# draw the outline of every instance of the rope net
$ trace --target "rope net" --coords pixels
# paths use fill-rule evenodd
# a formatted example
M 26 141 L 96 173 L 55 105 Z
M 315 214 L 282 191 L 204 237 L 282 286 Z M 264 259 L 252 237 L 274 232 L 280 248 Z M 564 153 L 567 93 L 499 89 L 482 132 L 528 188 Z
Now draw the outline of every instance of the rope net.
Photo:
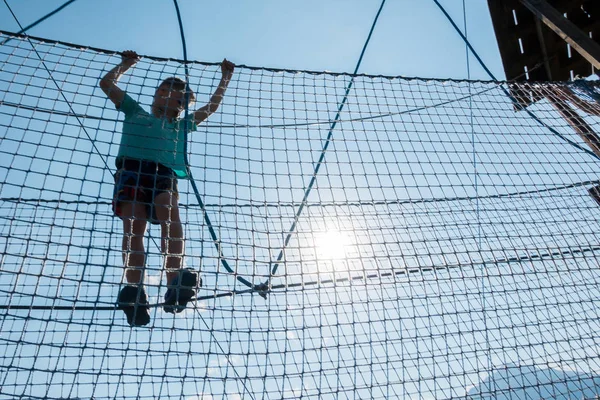
M 600 395 L 598 205 L 587 191 L 597 183 L 599 160 L 551 101 L 559 84 L 512 85 L 497 82 L 432 80 L 237 67 L 219 110 L 188 136 L 188 159 L 200 198 L 186 179 L 179 180 L 180 206 L 186 236 L 185 265 L 203 278 L 197 301 L 180 314 L 167 314 L 159 306 L 167 288 L 158 227 L 148 229 L 145 288 L 151 304 L 149 325 L 131 329 L 115 300 L 124 283 L 121 255 L 122 223 L 111 212 L 114 167 L 123 119 L 98 86 L 98 79 L 121 60 L 117 53 L 3 33 L 0 56 L 0 393 L 3 397 L 52 398 L 329 399 L 452 398 L 590 398 Z M 184 67 L 180 61 L 144 57 L 118 84 L 149 110 L 155 88 L 166 76 L 183 76 Z M 221 75 L 218 64 L 189 62 L 189 84 L 201 105 L 209 98 Z M 573 89 L 590 110 L 572 109 L 588 128 L 599 131 L 598 106 L 584 92 Z M 519 112 L 506 91 L 516 89 L 540 100 Z M 335 115 L 351 81 L 352 87 L 337 121 Z M 270 284 L 264 300 L 252 285 Z

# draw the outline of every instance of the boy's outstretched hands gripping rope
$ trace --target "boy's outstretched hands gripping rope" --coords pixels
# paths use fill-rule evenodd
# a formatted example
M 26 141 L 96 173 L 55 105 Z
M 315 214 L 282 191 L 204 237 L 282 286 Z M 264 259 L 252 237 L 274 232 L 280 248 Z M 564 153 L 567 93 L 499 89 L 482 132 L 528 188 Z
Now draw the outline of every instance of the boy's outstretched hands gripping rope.
M 117 86 L 117 82 L 125 72 L 139 61 L 140 57 L 135 51 L 127 50 L 121 53 L 121 62 L 107 73 L 100 81 L 99 86 L 111 101 L 119 108 L 124 98 L 125 93 Z
M 235 66 L 235 64 L 231 62 L 226 59 L 224 59 L 221 64 L 221 70 L 223 77 L 227 79 L 228 80 L 230 79 L 233 73 Z
M 123 66 L 130 67 L 136 64 L 140 59 L 141 58 L 135 51 L 131 50 L 126 50 L 121 53 L 121 57 L 122 59 L 121 63 Z

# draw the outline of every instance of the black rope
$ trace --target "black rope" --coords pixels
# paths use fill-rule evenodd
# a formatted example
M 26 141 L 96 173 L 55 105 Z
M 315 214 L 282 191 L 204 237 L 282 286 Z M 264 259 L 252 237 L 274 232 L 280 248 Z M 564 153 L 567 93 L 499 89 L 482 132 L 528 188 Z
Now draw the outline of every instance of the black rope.
M 486 72 L 492 79 L 495 82 L 499 82 L 480 57 L 470 43 L 468 39 L 462 32 L 452 18 L 438 0 L 433 0 L 435 4 L 439 7 L 442 12 L 446 17 L 453 27 L 463 40 L 479 63 Z M 524 111 L 542 126 L 549 130 L 553 134 L 572 146 L 590 155 L 596 159 L 600 160 L 600 156 L 596 155 L 593 151 L 585 148 L 570 140 L 542 121 L 534 114 L 525 107 Z M 515 104 L 519 102 L 504 88 L 502 89 L 505 93 Z
M 254 66 L 243 64 L 236 64 L 236 68 L 242 68 L 259 71 L 266 71 L 280 73 L 284 72 L 294 74 L 302 73 L 309 75 L 325 75 L 338 77 L 342 76 L 349 77 L 379 78 L 392 80 L 397 79 L 403 79 L 409 81 L 428 82 L 477 83 L 486 83 L 505 84 L 514 83 L 513 81 L 499 80 L 445 78 L 396 75 L 357 73 L 324 71 L 284 68 L 278 68 Z M 79 44 L 47 38 L 29 35 L 20 34 L 0 29 L 0 34 L 26 39 L 30 39 L 50 44 L 62 45 L 75 49 L 86 50 L 90 50 L 109 55 L 114 55 L 120 53 L 118 51 Z M 140 57 L 155 61 L 184 63 L 201 65 L 206 66 L 218 66 L 221 62 L 208 62 L 193 60 L 186 60 L 170 57 L 162 57 L 140 54 Z M 530 83 L 536 83 L 534 80 Z
M 183 153 L 185 166 L 187 171 L 189 181 L 191 185 L 199 205 L 203 213 L 204 219 L 218 254 L 222 265 L 228 272 L 235 275 L 237 280 L 248 287 L 253 288 L 255 285 L 243 277 L 238 275 L 234 269 L 230 266 L 227 260 L 223 255 L 221 249 L 221 242 L 217 234 L 209 217 L 194 179 L 188 159 L 188 148 L 187 150 L 188 136 L 189 94 L 189 90 L 185 90 L 185 95 L 184 140 L 183 144 L 184 148 Z M 187 49 L 180 12 L 178 7 L 177 0 L 173 0 L 176 10 L 179 26 L 182 43 L 184 59 L 183 63 L 185 71 L 186 86 L 189 81 L 189 71 L 187 57 Z
M 412 274 L 435 273 L 469 267 L 493 265 L 499 265 L 537 261 L 548 259 L 562 258 L 600 251 L 600 246 L 544 252 L 536 254 L 532 251 L 524 250 L 526 254 L 521 256 L 502 258 L 465 264 L 447 265 L 434 265 L 415 268 L 411 267 L 388 272 L 356 275 L 352 276 L 303 282 L 280 284 L 271 286 L 270 291 L 276 294 L 284 294 L 291 288 L 299 288 L 303 290 L 313 286 L 315 291 L 322 289 L 328 285 L 346 284 L 356 282 L 364 282 L 381 278 L 390 278 L 400 276 L 407 276 Z M 46 310 L 69 311 L 109 311 L 122 309 L 118 306 L 59 306 L 25 305 L 0 305 L 0 309 L 9 310 Z M 216 299 L 255 292 L 255 289 L 250 289 L 230 291 L 209 295 L 196 297 L 197 301 Z M 148 305 L 152 308 L 163 307 L 162 303 Z M 278 292 L 279 289 L 284 289 Z
M 472 201 L 484 199 L 496 199 L 510 197 L 519 197 L 534 194 L 539 194 L 600 184 L 600 180 L 587 180 L 568 184 L 540 189 L 476 196 L 464 196 L 437 198 L 407 199 L 383 201 L 346 202 L 324 203 L 306 203 L 305 207 L 348 207 L 381 206 L 450 202 L 461 201 Z M 0 198 L 0 201 L 18 203 L 35 203 L 101 205 L 111 205 L 111 202 L 107 201 L 66 200 L 62 199 L 41 199 L 12 197 Z M 267 208 L 296 207 L 301 203 L 289 202 L 280 203 L 274 202 L 272 203 L 260 203 L 254 204 L 250 203 L 240 204 L 233 203 L 223 204 L 202 204 L 206 208 Z M 180 203 L 179 206 L 183 208 L 189 209 L 198 207 L 201 204 L 190 204 Z
M 333 132 L 340 118 L 341 113 L 347 101 L 349 93 L 354 82 L 354 78 L 352 78 L 347 86 L 344 97 L 338 107 L 336 115 L 331 125 L 327 136 L 325 140 L 318 160 L 316 164 L 310 181 L 306 189 L 301 203 L 295 215 L 294 219 L 285 239 L 282 247 L 271 270 L 271 276 L 263 283 L 263 290 L 260 294 L 266 298 L 266 292 L 269 287 L 271 278 L 276 272 L 281 263 L 286 249 L 296 228 L 298 222 L 314 185 L 320 169 L 324 162 L 327 150 L 333 138 Z M 383 0 L 381 3 L 361 52 L 357 63 L 354 70 L 353 76 L 357 74 L 363 58 L 386 0 Z
M 77 0 L 69 0 L 63 4 L 53 11 L 47 14 L 43 17 L 37 20 L 24 28 L 19 25 L 21 28 L 19 32 L 14 36 L 19 35 L 24 33 L 30 29 L 36 26 L 50 17 L 59 12 Z M 12 38 L 8 38 L 3 41 L 0 45 L 1 46 L 9 42 Z M 8 6 L 7 2 L 4 3 Z
M 191 168 L 188 161 L 187 147 L 188 127 L 189 122 L 188 118 L 189 112 L 190 92 L 188 84 L 189 80 L 189 71 L 187 59 L 187 49 L 180 10 L 177 0 L 173 0 L 177 16 L 182 43 L 184 59 L 185 79 L 186 83 L 185 98 L 184 131 L 184 148 L 183 153 L 185 165 L 190 182 L 204 215 L 205 222 L 206 222 L 221 262 L 228 272 L 233 273 L 238 281 L 251 288 L 253 288 L 252 284 L 244 278 L 236 274 L 234 270 L 229 266 L 227 261 L 222 255 L 220 242 L 209 218 L 192 175 Z M 198 311 L 200 319 L 209 330 L 217 345 L 223 354 L 227 354 L 220 342 L 215 336 L 213 330 L 209 328 L 208 324 Z M 234 366 L 229 357 L 227 357 L 227 362 L 232 368 L 237 378 L 241 379 L 236 367 Z M 254 396 L 247 386 L 245 381 L 241 380 L 245 392 L 254 400 Z

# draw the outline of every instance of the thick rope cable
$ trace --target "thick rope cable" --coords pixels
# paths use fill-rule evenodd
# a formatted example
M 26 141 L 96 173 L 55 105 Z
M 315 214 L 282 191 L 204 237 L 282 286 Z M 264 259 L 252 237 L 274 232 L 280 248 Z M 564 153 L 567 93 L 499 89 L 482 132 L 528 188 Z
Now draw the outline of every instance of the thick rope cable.
M 219 259 L 224 268 L 230 273 L 234 274 L 237 280 L 246 286 L 251 288 L 255 287 L 252 283 L 243 277 L 238 275 L 236 271 L 230 266 L 226 258 L 223 254 L 219 238 L 207 212 L 196 184 L 194 179 L 192 173 L 188 158 L 188 136 L 189 130 L 188 126 L 189 106 L 189 90 L 185 90 L 185 95 L 184 134 L 183 153 L 185 166 L 190 184 L 200 207 L 210 235 L 216 248 Z M 187 47 L 179 8 L 176 0 L 173 1 L 176 9 L 183 50 L 183 62 L 185 73 L 185 80 L 187 86 L 189 81 L 189 72 L 187 56 Z
M 198 202 L 203 212 L 205 220 L 218 252 L 219 258 L 223 266 L 231 273 L 235 273 L 228 264 L 222 253 L 218 238 L 209 218 L 193 178 L 187 155 L 188 124 L 190 92 L 187 87 L 189 80 L 189 72 L 187 58 L 187 48 L 181 15 L 177 0 L 173 0 L 179 26 L 183 50 L 184 63 L 186 87 L 185 94 L 184 140 L 184 148 L 183 152 L 185 164 L 191 185 L 192 186 Z M 229 357 L 226 357 L 228 363 L 236 376 L 240 381 L 245 392 L 254 400 L 255 397 L 239 374 L 236 367 L 231 361 Z M 194 307 L 197 315 L 209 331 L 215 342 L 223 354 L 227 354 L 216 337 L 214 332 L 203 317 L 197 307 Z M 235 277 L 246 286 L 252 287 L 251 283 L 239 275 Z
M 283 73 L 315 75 L 321 75 L 325 74 L 336 77 L 352 77 L 356 78 L 361 77 L 365 78 L 400 79 L 408 81 L 451 83 L 486 83 L 507 84 L 514 83 L 514 81 L 501 80 L 495 79 L 483 79 L 449 78 L 409 76 L 361 73 L 353 74 L 349 72 L 336 72 L 324 70 L 315 70 L 284 68 L 265 67 L 242 64 L 236 64 L 236 66 L 242 68 L 254 71 L 267 71 L 277 73 Z M 28 34 L 20 34 L 13 32 L 0 29 L 0 35 L 5 35 L 20 38 L 25 40 L 30 39 L 47 43 L 65 46 L 73 48 L 90 50 L 107 55 L 114 55 L 116 51 L 107 49 L 65 41 L 46 38 Z M 140 54 L 141 58 L 162 62 L 173 62 L 184 63 L 183 59 Z M 219 66 L 220 62 L 207 62 L 194 60 L 192 63 L 205 66 Z M 543 62 L 539 62 L 530 69 L 530 71 L 540 68 L 545 64 Z M 523 72 L 519 77 L 527 75 Z
M 77 0 L 69 0 L 57 8 L 53 11 L 40 18 L 34 22 L 23 28 L 19 22 L 20 31 L 16 35 L 22 34 L 59 12 L 65 8 Z M 0 44 L 0 47 L 8 42 L 14 38 L 8 38 L 3 41 Z M 9 9 L 7 1 L 5 0 L 5 3 Z M 11 12 L 12 14 L 12 9 Z
M 291 289 L 298 288 L 300 292 L 308 289 L 319 290 L 331 285 L 351 284 L 355 282 L 367 282 L 375 279 L 388 278 L 428 273 L 434 273 L 472 267 L 513 264 L 514 263 L 529 263 L 549 259 L 565 258 L 567 256 L 573 257 L 590 253 L 600 252 L 600 245 L 591 247 L 580 247 L 571 249 L 548 251 L 541 253 L 523 249 L 524 255 L 520 256 L 493 259 L 476 262 L 451 265 L 429 265 L 417 267 L 411 267 L 383 272 L 356 275 L 348 277 L 339 277 L 328 279 L 272 285 L 270 289 L 277 294 L 284 294 Z M 112 306 L 77 306 L 74 301 L 73 306 L 15 305 L 0 305 L 0 309 L 9 310 L 43 310 L 82 311 L 111 311 L 119 308 Z M 196 297 L 197 301 L 206 300 L 214 300 L 218 298 L 232 297 L 237 295 L 253 293 L 256 289 L 250 288 L 241 290 L 236 290 Z M 163 304 L 150 304 L 149 308 L 158 308 Z M 191 309 L 200 309 L 196 305 Z M 85 301 L 76 301 L 81 304 Z
M 476 145 L 476 139 L 473 121 L 473 113 L 472 98 L 469 99 L 470 120 L 472 147 L 472 151 L 474 174 L 474 187 L 476 200 L 475 200 L 477 232 L 475 236 L 477 237 L 477 251 L 481 253 L 482 245 L 482 236 L 481 215 L 479 193 L 479 178 Z M 486 283 L 489 283 L 488 269 L 486 265 L 482 264 L 480 269 L 481 273 L 480 290 L 480 296 L 482 319 L 485 331 L 485 344 L 484 353 L 486 354 L 487 366 L 487 370 L 491 371 L 490 343 L 488 321 L 486 310 L 487 309 L 486 292 L 487 288 Z M 466 1 L 462 0 L 462 6 L 464 26 L 465 47 L 465 51 L 467 72 L 467 79 L 471 79 L 470 55 L 468 41 L 468 31 Z M 468 90 L 471 91 L 471 86 Z
M 433 0 L 434 2 L 442 12 L 469 49 L 480 65 L 494 82 L 500 82 L 497 79 L 478 54 L 455 22 L 438 0 Z M 547 129 L 553 134 L 579 150 L 590 155 L 597 160 L 600 160 L 600 157 L 590 150 L 583 147 L 572 141 L 542 121 L 533 113 L 528 109 L 524 107 L 524 111 L 543 127 Z M 517 105 L 518 101 L 512 97 L 506 88 L 502 87 L 502 89 L 508 97 Z
M 600 184 L 600 180 L 588 180 L 568 184 L 549 187 L 542 189 L 519 191 L 487 195 L 473 196 L 464 196 L 437 198 L 406 199 L 383 201 L 340 202 L 332 203 L 307 203 L 305 207 L 353 207 L 395 205 L 438 203 L 469 201 L 475 201 L 485 199 L 494 199 L 518 197 L 534 194 L 538 194 L 551 192 Z M 68 200 L 46 199 L 23 198 L 15 197 L 0 197 L 0 201 L 10 202 L 37 203 L 50 204 L 54 203 L 69 204 L 100 205 L 110 205 L 110 202 L 103 201 Z M 207 208 L 260 208 L 271 207 L 275 208 L 286 207 L 297 207 L 298 203 L 291 202 L 287 203 L 268 203 L 254 204 L 250 203 L 240 204 L 236 204 L 232 203 L 228 204 L 203 204 Z M 187 208 L 194 208 L 199 206 L 199 204 L 186 204 L 180 203 L 180 207 Z
M 357 74 L 381 12 L 385 4 L 384 0 L 381 3 L 361 52 L 352 77 L 346 89 L 345 94 L 339 106 L 335 117 L 331 125 L 321 151 L 320 156 L 316 164 L 310 181 L 304 193 L 302 201 L 294 217 L 293 221 L 284 241 L 283 245 L 271 270 L 269 278 L 262 284 L 261 296 L 265 297 L 269 287 L 271 278 L 276 272 L 283 259 L 287 247 L 295 231 L 296 227 L 304 208 L 308 201 L 308 198 L 313 188 L 320 169 L 324 162 L 327 150 L 333 138 L 333 133 L 347 100 L 354 81 L 354 76 Z

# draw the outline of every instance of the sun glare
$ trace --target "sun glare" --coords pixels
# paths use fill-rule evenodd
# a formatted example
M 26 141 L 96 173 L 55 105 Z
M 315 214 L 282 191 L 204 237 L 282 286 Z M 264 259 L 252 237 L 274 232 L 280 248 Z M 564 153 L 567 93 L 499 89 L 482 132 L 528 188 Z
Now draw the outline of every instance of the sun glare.
M 315 235 L 315 246 L 317 253 L 317 257 L 321 259 L 342 259 L 346 257 L 346 252 L 349 241 L 345 235 L 336 230 L 328 230 L 328 231 Z

